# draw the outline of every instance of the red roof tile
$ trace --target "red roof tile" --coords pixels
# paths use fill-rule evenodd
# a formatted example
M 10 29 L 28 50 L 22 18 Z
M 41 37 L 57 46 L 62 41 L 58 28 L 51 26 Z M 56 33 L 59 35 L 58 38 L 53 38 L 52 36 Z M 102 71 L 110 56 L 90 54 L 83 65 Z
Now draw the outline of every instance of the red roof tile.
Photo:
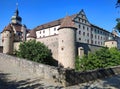
M 60 28 L 68 27 L 72 28 L 76 28 L 76 27 L 73 21 L 72 22 L 72 18 L 70 16 L 66 16 L 62 22 Z
M 10 23 L 9 25 L 4 28 L 3 31 L 3 32 L 6 31 L 12 31 L 12 27 Z
M 35 28 L 33 28 L 37 31 L 40 30 L 51 27 L 59 25 L 61 25 L 62 22 L 64 18 L 62 18 L 57 20 L 56 20 L 42 25 L 38 26 Z M 77 16 L 76 15 L 75 13 L 74 15 L 70 16 L 71 18 L 72 19 Z
M 35 30 L 31 30 L 29 36 L 27 38 L 31 37 L 36 38 L 36 31 Z
M 22 25 L 20 24 L 12 24 L 15 29 L 17 32 L 21 32 Z

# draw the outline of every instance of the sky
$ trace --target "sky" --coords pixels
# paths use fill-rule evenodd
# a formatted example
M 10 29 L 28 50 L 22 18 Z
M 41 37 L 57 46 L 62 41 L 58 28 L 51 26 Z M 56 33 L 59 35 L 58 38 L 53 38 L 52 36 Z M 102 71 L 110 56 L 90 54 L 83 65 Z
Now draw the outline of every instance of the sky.
M 82 9 L 83 9 L 90 23 L 91 23 L 99 27 L 106 29 L 106 30 L 111 32 L 112 30 L 115 26 L 117 24 L 116 19 L 120 17 L 120 8 L 117 8 L 116 10 L 115 5 L 117 0 L 0 0 L 0 33 L 4 28 L 4 27 L 8 25 L 11 21 L 11 17 L 13 16 L 16 9 L 16 3 L 18 3 L 19 16 L 22 17 L 22 24 L 24 24 L 28 27 L 26 28 L 32 29 L 42 24 L 62 18 L 63 18 L 67 15 L 71 15 L 79 13 L 81 10 Z

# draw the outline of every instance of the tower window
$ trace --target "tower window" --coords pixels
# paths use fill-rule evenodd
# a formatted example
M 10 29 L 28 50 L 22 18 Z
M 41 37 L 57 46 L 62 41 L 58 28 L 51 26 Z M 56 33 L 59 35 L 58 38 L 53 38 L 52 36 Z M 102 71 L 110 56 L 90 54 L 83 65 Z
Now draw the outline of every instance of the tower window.
M 78 39 L 81 40 L 81 38 Z
M 61 50 L 63 51 L 64 49 L 62 46 Z

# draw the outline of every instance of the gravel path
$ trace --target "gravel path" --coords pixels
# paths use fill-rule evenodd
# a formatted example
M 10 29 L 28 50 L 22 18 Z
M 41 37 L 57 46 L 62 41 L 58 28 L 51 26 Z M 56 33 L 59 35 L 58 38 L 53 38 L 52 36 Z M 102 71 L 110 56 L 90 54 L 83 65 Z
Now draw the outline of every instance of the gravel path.
M 119 75 L 112 77 L 104 79 L 93 81 L 88 82 L 88 83 L 79 84 L 74 86 L 66 87 L 68 88 L 63 88 L 61 84 L 54 82 L 51 80 L 46 80 L 39 77 L 33 74 L 32 74 L 29 72 L 16 66 L 17 65 L 12 65 L 12 63 L 8 63 L 7 61 L 0 60 L 0 89 L 120 89 L 120 75 Z

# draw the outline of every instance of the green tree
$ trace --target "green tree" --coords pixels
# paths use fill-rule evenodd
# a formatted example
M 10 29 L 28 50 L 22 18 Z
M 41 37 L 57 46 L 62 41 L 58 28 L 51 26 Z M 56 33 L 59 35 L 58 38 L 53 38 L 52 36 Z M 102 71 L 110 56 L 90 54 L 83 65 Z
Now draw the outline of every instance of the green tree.
M 16 53 L 18 57 L 24 58 L 30 60 L 41 63 L 50 64 L 54 61 L 53 60 L 51 52 L 48 48 L 49 47 L 46 47 L 43 43 L 37 42 L 34 40 L 30 40 L 25 42 L 24 42 L 20 44 L 19 49 Z
M 92 69 L 107 68 L 113 66 L 120 65 L 120 57 L 119 59 L 120 55 L 120 51 L 116 48 L 110 48 L 112 49 L 105 48 L 101 48 L 101 49 L 97 51 L 94 53 L 90 53 L 87 55 L 86 55 L 82 58 L 77 57 L 76 60 L 76 70 L 79 71 L 94 70 Z
M 116 20 L 117 22 L 116 28 L 120 33 L 120 18 L 117 18 Z M 120 6 L 120 0 L 117 0 L 116 7 L 117 8 L 119 8 Z

